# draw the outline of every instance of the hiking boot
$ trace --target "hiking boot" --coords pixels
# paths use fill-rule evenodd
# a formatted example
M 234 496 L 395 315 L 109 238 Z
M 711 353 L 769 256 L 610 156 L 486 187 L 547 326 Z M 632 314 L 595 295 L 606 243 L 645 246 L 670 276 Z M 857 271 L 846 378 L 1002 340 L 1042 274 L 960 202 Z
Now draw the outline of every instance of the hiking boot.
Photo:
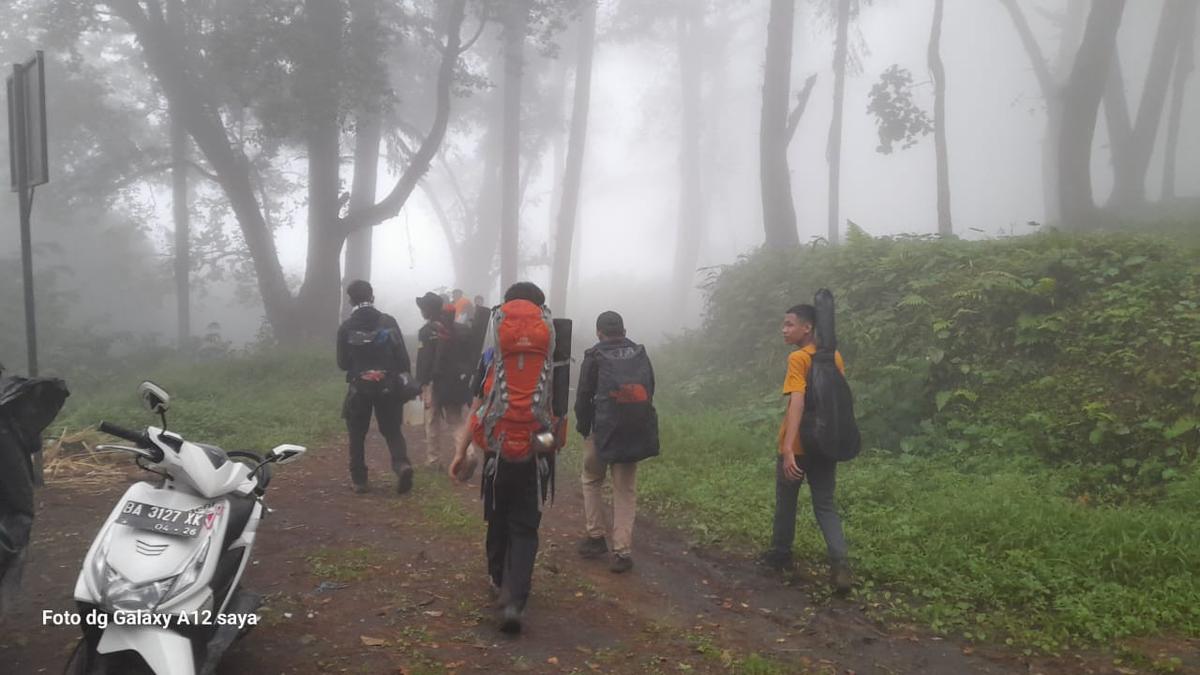
M 836 594 L 840 596 L 846 596 L 850 591 L 853 584 L 853 574 L 847 561 L 836 561 L 831 564 L 831 583 Z
M 521 610 L 513 603 L 509 603 L 503 608 L 501 622 L 499 628 L 501 632 L 512 635 L 519 634 L 522 628 L 521 620 L 522 616 Z
M 608 552 L 605 537 L 587 537 L 578 544 L 578 554 L 585 559 L 593 559 L 602 556 Z
M 405 465 L 398 473 L 396 492 L 399 495 L 403 495 L 411 491 L 413 484 L 413 478 L 414 472 L 411 465 Z
M 627 555 L 615 554 L 610 565 L 610 572 L 618 574 L 626 572 L 633 568 L 633 562 L 631 556 Z
M 773 571 L 781 572 L 792 566 L 792 556 L 788 553 L 780 552 L 774 549 L 769 549 L 759 555 L 756 561 L 759 565 Z
M 352 483 L 352 491 L 356 494 L 364 494 L 369 492 L 369 487 L 367 483 Z

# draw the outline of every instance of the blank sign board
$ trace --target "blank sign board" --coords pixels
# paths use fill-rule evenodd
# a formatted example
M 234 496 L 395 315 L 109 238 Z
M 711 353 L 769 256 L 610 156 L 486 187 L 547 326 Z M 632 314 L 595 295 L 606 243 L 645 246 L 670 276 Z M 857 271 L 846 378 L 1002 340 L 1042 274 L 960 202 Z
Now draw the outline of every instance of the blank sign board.
M 42 52 L 38 51 L 35 57 L 23 64 L 15 65 L 7 81 L 8 121 L 10 148 L 10 185 L 13 192 L 47 183 L 49 178 L 48 174 L 45 93 L 44 60 Z

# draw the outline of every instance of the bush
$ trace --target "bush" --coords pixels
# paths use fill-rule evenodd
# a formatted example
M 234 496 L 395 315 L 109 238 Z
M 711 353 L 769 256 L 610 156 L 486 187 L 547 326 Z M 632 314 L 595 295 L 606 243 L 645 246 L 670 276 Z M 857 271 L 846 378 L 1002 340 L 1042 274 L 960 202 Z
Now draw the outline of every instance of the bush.
M 780 381 L 787 348 L 779 341 L 777 326 L 785 307 L 810 299 L 819 287 L 831 288 L 837 297 L 839 346 L 846 358 L 860 423 L 867 446 L 913 452 L 1028 450 L 1059 466 L 1079 466 L 1077 492 L 1116 500 L 1132 494 L 1156 495 L 1194 461 L 1200 440 L 1200 270 L 1192 249 L 1165 237 L 1114 233 L 1073 236 L 1052 232 L 1001 240 L 972 242 L 924 237 L 872 238 L 853 227 L 845 246 L 807 248 L 790 252 L 760 251 L 722 269 L 712 282 L 704 329 L 671 342 L 661 370 L 693 405 L 748 400 L 739 414 L 748 422 L 778 414 L 777 398 L 763 383 Z

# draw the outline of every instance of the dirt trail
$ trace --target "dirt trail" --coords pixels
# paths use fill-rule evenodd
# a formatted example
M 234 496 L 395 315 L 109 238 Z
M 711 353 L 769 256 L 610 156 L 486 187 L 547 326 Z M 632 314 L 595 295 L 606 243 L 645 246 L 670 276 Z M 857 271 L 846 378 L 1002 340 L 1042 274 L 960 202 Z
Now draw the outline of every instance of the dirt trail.
M 1032 662 L 1004 650 L 987 650 L 874 624 L 854 601 L 830 600 L 813 580 L 784 580 L 762 574 L 746 559 L 694 549 L 680 534 L 640 518 L 636 535 L 634 572 L 620 576 L 609 573 L 604 562 L 580 560 L 573 552 L 583 518 L 577 478 L 564 472 L 559 478 L 559 497 L 543 519 L 541 550 L 524 635 L 512 640 L 498 634 L 486 592 L 477 486 L 452 486 L 442 475 L 421 471 L 412 495 L 395 497 L 381 447 L 368 450 L 375 490 L 365 496 L 350 493 L 342 448 L 315 450 L 299 463 L 279 468 L 267 496 L 273 511 L 264 521 L 244 586 L 267 596 L 259 625 L 228 652 L 221 673 L 618 672 L 764 672 L 753 654 L 767 658 L 784 672 L 849 673 L 1014 673 L 1119 672 L 1098 656 Z M 79 632 L 75 627 L 41 626 L 42 609 L 70 609 L 73 584 L 91 536 L 125 486 L 86 491 L 51 485 L 40 492 L 34 543 L 20 602 L 0 632 L 0 671 L 16 673 L 60 672 Z

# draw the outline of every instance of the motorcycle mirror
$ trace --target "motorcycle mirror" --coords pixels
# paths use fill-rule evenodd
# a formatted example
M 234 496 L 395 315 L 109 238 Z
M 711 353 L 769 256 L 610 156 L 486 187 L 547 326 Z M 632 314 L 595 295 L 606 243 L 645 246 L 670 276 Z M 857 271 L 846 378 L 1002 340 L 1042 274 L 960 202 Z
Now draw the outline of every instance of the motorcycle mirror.
M 276 464 L 284 464 L 294 461 L 306 452 L 306 448 L 302 446 L 290 444 L 284 444 L 276 447 L 271 451 L 271 455 Z
M 169 409 L 170 397 L 168 393 L 160 387 L 149 381 L 143 381 L 138 388 L 138 394 L 146 408 L 152 413 L 162 415 Z

